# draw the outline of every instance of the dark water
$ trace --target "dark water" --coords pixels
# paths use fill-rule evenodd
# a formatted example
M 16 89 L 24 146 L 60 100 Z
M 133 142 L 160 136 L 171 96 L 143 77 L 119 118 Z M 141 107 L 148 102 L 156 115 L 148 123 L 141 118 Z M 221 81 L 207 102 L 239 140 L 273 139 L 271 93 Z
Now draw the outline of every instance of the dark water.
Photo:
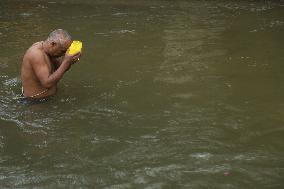
M 102 188 L 106 189 L 137 188 L 155 189 L 166 188 L 225 188 L 258 188 L 280 189 L 284 187 L 284 1 L 247 1 L 221 0 L 209 1 L 117 0 L 60 1 L 0 0 L 0 171 L 0 188 Z M 14 99 L 20 92 L 21 83 L 19 79 L 20 63 L 24 52 L 33 42 L 45 39 L 51 30 L 61 27 L 69 31 L 75 39 L 83 40 L 84 56 L 64 77 L 59 86 L 59 90 L 56 96 L 41 104 L 23 104 Z

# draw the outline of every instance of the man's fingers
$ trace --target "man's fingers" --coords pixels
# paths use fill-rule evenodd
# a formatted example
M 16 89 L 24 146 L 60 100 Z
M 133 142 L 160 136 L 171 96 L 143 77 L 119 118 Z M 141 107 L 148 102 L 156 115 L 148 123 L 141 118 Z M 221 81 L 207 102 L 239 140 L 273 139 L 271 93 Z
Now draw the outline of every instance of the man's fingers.
M 73 59 L 78 59 L 81 55 L 81 53 L 79 53 L 73 56 L 75 58 Z
M 76 62 L 80 60 L 80 55 L 76 56 L 74 56 L 73 59 L 74 62 Z

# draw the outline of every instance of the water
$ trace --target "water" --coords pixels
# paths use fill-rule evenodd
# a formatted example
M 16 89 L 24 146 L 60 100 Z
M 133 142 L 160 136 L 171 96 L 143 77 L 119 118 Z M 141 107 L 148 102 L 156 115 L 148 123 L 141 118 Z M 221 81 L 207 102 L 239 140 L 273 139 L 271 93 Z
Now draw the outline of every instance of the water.
M 149 189 L 170 188 L 284 188 L 284 105 L 283 101 L 284 93 L 284 55 L 284 1 L 164 1 L 160 0 L 146 1 L 56 0 L 37 1 L 3 0 L 0 3 L 0 102 L 0 188 L 102 188 L 107 189 L 130 188 L 145 188 Z M 19 79 L 20 63 L 24 52 L 32 43 L 45 39 L 49 32 L 57 28 L 63 28 L 69 31 L 75 39 L 83 40 L 84 54 L 79 64 L 72 67 L 60 83 L 57 95 L 46 102 L 39 104 L 23 104 L 12 99 L 20 93 L 21 84 Z

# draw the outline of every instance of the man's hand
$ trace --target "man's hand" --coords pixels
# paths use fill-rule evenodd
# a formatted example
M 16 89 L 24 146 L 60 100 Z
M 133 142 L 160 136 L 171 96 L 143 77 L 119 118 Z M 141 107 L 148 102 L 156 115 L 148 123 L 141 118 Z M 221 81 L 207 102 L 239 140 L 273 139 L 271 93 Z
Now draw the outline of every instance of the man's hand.
M 73 55 L 69 55 L 68 52 L 66 52 L 64 57 L 63 62 L 64 62 L 70 66 L 80 60 L 78 59 L 80 58 L 82 53 L 80 52 L 77 53 Z

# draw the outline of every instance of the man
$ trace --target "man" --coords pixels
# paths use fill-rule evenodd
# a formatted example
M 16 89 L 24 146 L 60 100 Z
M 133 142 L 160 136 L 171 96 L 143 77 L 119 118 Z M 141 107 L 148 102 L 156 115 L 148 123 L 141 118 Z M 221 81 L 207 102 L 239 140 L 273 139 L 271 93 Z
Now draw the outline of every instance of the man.
M 71 66 L 73 64 L 79 60 L 81 53 L 78 53 L 74 55 L 70 55 L 66 52 L 72 42 L 71 37 L 67 32 L 61 29 L 54 30 L 56 31 L 51 32 L 49 36 L 45 41 L 41 41 L 33 44 L 26 52 L 23 58 L 21 68 L 22 92 L 25 97 L 36 98 L 41 98 L 49 96 L 55 94 L 57 89 L 57 84 L 64 74 Z

